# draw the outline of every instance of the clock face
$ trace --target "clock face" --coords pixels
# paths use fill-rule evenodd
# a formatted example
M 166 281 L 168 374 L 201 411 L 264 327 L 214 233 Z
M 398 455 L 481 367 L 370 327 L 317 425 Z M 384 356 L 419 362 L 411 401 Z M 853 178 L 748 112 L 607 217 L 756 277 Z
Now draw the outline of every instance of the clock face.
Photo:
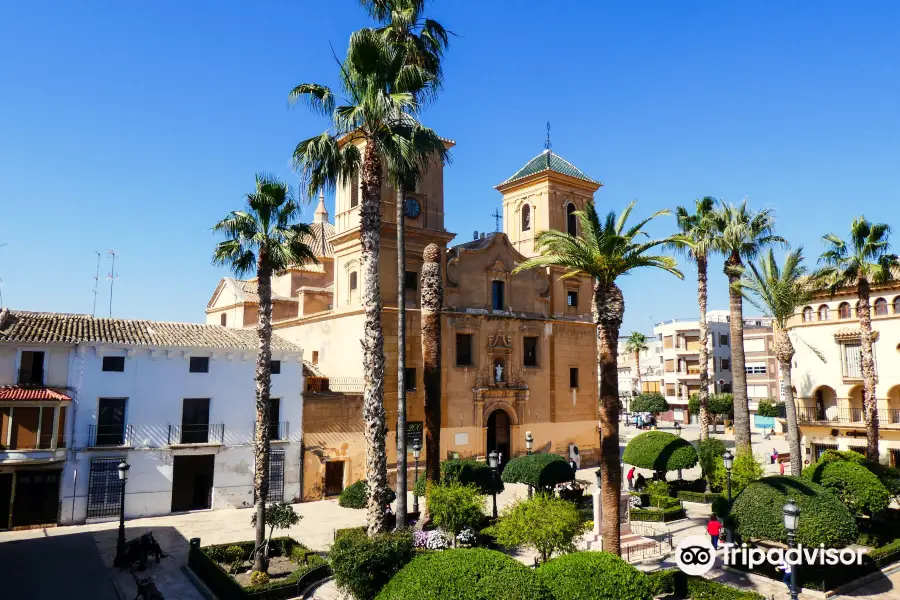
M 414 198 L 407 198 L 405 201 L 405 215 L 410 218 L 416 218 L 419 216 L 421 208 L 420 207 L 419 201 Z

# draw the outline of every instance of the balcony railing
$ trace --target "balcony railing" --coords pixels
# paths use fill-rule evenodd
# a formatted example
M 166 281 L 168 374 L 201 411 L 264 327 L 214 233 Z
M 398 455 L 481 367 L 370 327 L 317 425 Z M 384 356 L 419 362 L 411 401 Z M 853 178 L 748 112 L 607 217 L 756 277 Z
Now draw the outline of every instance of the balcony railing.
M 271 423 L 269 426 L 269 441 L 285 441 L 289 439 L 289 422 L 283 421 L 285 422 Z M 256 422 L 254 421 L 252 425 L 252 432 L 251 439 L 255 441 L 256 431 Z
M 185 424 L 183 425 L 170 425 L 168 429 L 168 445 L 181 444 L 222 444 L 224 437 L 224 424 Z
M 864 410 L 861 408 L 838 408 L 832 407 L 826 408 L 808 407 L 798 408 L 798 421 L 802 423 L 836 423 L 840 424 L 859 423 L 865 423 Z
M 359 394 L 363 393 L 364 387 L 364 382 L 363 378 L 347 377 L 306 377 L 306 393 L 317 393 L 330 392 L 352 394 Z
M 131 445 L 132 433 L 132 426 L 125 424 L 116 424 L 112 425 L 90 425 L 89 430 L 88 447 L 119 447 Z
M 41 386 L 44 382 L 44 373 L 43 369 L 35 369 L 27 368 L 27 369 L 18 369 L 17 383 L 20 385 Z

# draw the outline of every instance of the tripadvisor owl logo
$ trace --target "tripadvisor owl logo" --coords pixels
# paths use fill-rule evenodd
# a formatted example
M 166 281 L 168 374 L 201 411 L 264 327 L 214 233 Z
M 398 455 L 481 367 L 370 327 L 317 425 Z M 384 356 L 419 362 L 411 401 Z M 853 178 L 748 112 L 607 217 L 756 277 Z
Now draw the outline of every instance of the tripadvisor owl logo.
M 689 536 L 680 542 L 676 550 L 676 562 L 678 567 L 687 574 L 692 575 L 702 575 L 708 572 L 712 567 L 715 561 L 716 556 L 716 552 L 707 536 Z

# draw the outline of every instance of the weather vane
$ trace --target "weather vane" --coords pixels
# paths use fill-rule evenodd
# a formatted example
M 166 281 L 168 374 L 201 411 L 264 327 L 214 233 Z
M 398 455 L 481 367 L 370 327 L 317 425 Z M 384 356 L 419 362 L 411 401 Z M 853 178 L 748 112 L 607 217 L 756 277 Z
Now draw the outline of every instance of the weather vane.
M 547 132 L 546 138 L 545 147 L 547 150 L 551 150 L 552 146 L 551 142 L 550 137 L 551 126 L 549 121 L 548 121 L 546 126 Z

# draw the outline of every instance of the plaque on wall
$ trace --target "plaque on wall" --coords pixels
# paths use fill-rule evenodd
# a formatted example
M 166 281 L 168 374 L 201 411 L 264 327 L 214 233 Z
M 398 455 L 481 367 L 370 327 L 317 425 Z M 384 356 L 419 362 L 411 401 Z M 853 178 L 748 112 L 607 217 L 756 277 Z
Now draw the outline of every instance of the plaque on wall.
M 454 439 L 455 445 L 459 446 L 463 446 L 468 445 L 468 433 L 456 433 Z

